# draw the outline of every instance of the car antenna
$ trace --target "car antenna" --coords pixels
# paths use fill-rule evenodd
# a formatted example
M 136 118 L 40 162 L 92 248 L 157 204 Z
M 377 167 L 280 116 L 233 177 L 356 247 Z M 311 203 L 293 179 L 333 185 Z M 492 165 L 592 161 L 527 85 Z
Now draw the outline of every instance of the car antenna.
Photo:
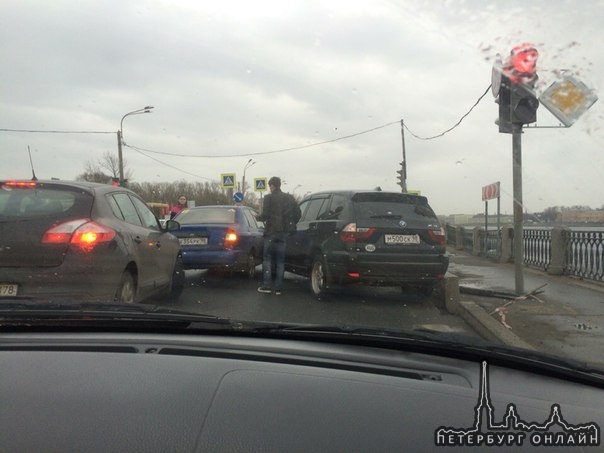
M 35 174 L 34 166 L 33 165 L 33 161 L 31 155 L 30 147 L 28 144 L 28 151 L 30 163 L 32 171 L 32 181 L 37 181 L 38 179 Z

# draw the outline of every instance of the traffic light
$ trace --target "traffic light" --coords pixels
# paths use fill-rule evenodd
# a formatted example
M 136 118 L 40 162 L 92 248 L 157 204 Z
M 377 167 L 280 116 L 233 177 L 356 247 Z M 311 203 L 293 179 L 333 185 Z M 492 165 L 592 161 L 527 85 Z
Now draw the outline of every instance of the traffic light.
M 497 122 L 498 124 L 500 133 L 512 133 L 511 97 L 511 82 L 506 76 L 502 75 L 500 77 L 500 85 L 498 97 L 496 101 L 499 105 L 499 117 Z
M 511 94 L 511 110 L 512 116 L 510 121 L 514 124 L 527 124 L 536 122 L 536 112 L 539 105 L 539 101 L 532 92 L 527 89 L 524 85 L 517 84 L 512 87 Z
M 512 124 L 528 124 L 536 121 L 536 113 L 539 103 L 533 90 L 538 78 L 536 71 L 536 63 L 538 56 L 537 50 L 530 44 L 524 44 L 515 47 L 501 69 L 500 82 L 498 93 L 499 114 L 498 123 L 500 133 L 512 133 Z
M 398 174 L 397 178 L 398 182 L 397 184 L 401 187 L 401 189 L 405 190 L 406 186 L 406 179 L 405 162 L 400 162 L 401 168 L 401 169 L 396 171 L 397 175 Z

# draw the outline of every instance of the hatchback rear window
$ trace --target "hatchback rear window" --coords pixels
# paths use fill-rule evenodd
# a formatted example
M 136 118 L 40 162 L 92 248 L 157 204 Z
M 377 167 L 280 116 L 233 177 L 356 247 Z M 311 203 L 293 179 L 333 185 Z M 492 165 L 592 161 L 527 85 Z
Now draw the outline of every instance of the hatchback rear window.
M 205 208 L 201 209 L 195 209 L 185 210 L 178 215 L 176 219 L 181 225 L 194 224 L 221 224 L 226 223 L 230 224 L 235 223 L 235 216 L 236 210 L 231 208 Z
M 54 216 L 66 213 L 88 216 L 92 203 L 92 196 L 86 193 L 58 188 L 45 187 L 40 185 L 16 186 L 5 183 L 0 183 L 0 219 L 12 219 Z
M 353 202 L 354 208 L 357 218 L 364 219 L 389 218 L 393 218 L 433 220 L 437 220 L 436 215 L 429 205 L 425 197 L 400 194 L 388 194 L 376 192 L 378 193 L 364 193 L 353 195 Z

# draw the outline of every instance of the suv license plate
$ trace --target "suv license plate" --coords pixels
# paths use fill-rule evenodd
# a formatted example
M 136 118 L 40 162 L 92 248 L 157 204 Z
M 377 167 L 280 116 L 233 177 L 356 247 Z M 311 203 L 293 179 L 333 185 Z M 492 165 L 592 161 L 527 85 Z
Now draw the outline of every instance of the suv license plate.
M 385 243 L 389 245 L 408 244 L 420 244 L 420 239 L 419 235 L 409 235 L 389 234 L 385 234 Z
M 16 284 L 0 284 L 0 297 L 12 297 L 17 295 L 18 291 L 18 285 Z
M 181 245 L 207 245 L 208 241 L 207 238 L 180 238 L 179 241 Z

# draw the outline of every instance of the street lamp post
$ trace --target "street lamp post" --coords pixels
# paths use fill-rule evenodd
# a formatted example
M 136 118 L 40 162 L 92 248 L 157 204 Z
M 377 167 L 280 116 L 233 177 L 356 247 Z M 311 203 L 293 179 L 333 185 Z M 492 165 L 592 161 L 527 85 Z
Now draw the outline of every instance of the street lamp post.
M 151 106 L 146 106 L 146 107 L 127 113 L 121 118 L 119 131 L 117 131 L 118 149 L 119 175 L 120 180 L 120 184 L 123 184 L 124 178 L 123 157 L 122 153 L 123 135 L 123 121 L 127 116 L 145 113 L 151 113 L 151 110 L 155 107 Z
M 245 178 L 246 170 L 257 162 L 253 161 L 252 162 L 252 158 L 250 158 L 244 167 L 243 172 L 242 183 L 242 187 L 241 187 L 244 198 L 245 200 Z

